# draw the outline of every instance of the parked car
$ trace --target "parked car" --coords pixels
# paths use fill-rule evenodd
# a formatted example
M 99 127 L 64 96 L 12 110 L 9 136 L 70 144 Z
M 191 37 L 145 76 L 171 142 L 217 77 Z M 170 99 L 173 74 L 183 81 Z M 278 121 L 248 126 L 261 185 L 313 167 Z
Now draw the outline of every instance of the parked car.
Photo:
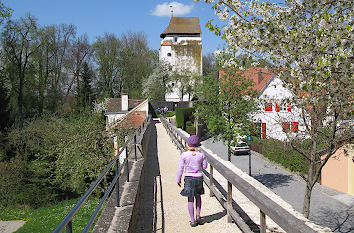
M 236 143 L 236 145 L 231 147 L 231 153 L 236 156 L 241 155 L 248 155 L 250 152 L 250 148 L 246 142 L 240 141 Z

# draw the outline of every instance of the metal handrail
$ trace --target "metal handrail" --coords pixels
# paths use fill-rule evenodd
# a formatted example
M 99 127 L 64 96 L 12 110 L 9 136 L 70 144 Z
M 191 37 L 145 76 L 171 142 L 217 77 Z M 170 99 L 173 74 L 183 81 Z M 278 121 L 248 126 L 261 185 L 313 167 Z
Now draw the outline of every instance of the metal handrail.
M 260 209 L 260 217 L 261 221 L 260 226 L 260 232 L 266 232 L 266 215 L 270 216 L 272 220 L 287 232 L 331 232 L 329 228 L 319 226 L 302 216 L 301 214 L 294 210 L 288 209 L 284 206 L 288 203 L 282 200 L 273 200 L 266 195 L 275 195 L 269 189 L 267 194 L 262 192 L 268 188 L 263 189 L 255 186 L 241 175 L 241 176 L 229 168 L 233 166 L 229 161 L 223 161 L 210 154 L 206 150 L 201 149 L 204 153 L 210 165 L 209 183 L 208 185 L 210 189 L 218 199 L 222 199 L 216 192 L 214 185 L 215 180 L 213 177 L 213 169 L 215 168 L 228 182 L 227 201 L 224 205 L 228 213 L 230 221 L 231 223 L 231 217 L 244 232 L 252 232 L 249 228 L 239 221 L 238 216 L 232 206 L 232 185 L 233 185 Z M 166 129 L 172 140 L 180 150 L 184 151 L 184 146 L 188 139 L 188 137 L 181 132 L 174 126 L 168 122 L 165 118 L 161 116 L 160 120 Z M 203 172 L 206 176 L 206 172 L 204 169 Z M 259 186 L 263 186 L 261 183 Z
M 114 178 L 108 189 L 106 190 L 104 195 L 101 199 L 96 209 L 82 232 L 88 232 L 99 212 L 102 207 L 104 202 L 108 197 L 114 186 L 116 186 L 117 192 L 117 206 L 119 206 L 119 178 L 123 169 L 126 168 L 127 178 L 127 182 L 129 182 L 128 152 L 128 146 L 132 141 L 136 149 L 136 135 L 144 133 L 151 121 L 151 115 L 149 115 L 135 132 L 126 141 L 117 154 L 92 185 L 79 201 L 76 204 L 55 229 L 52 233 L 58 233 L 63 231 L 65 227 L 67 233 L 72 233 L 72 220 L 74 216 L 88 198 L 96 188 L 115 163 L 116 167 L 116 173 Z M 126 157 L 123 162 L 119 167 L 119 158 L 121 154 L 125 149 L 126 153 Z M 135 155 L 135 160 L 137 160 L 136 154 Z M 134 149 L 134 154 L 136 151 Z

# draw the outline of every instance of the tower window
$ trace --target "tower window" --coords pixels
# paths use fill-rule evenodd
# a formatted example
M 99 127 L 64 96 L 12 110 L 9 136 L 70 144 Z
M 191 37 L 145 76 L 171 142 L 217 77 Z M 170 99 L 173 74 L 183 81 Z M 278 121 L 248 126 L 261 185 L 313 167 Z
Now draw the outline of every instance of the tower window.
M 170 57 L 171 55 L 171 53 L 167 53 L 167 56 Z

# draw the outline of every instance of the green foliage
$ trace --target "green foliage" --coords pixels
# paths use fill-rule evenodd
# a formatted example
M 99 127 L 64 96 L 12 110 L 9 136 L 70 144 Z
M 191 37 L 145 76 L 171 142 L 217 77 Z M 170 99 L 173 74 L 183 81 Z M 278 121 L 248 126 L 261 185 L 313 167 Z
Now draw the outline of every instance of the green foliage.
M 83 109 L 87 108 L 91 110 L 94 99 L 93 93 L 91 85 L 91 81 L 93 77 L 92 71 L 90 70 L 87 62 L 85 62 L 83 66 L 83 70 L 81 74 L 82 80 L 79 87 L 78 86 L 77 96 L 77 100 L 79 108 L 83 108 Z
M 83 194 L 102 171 L 112 158 L 112 147 L 111 142 L 104 128 L 104 122 L 101 116 L 95 115 L 79 115 L 75 116 L 61 117 L 50 116 L 44 117 L 30 122 L 21 130 L 15 128 L 8 132 L 6 153 L 3 157 L 0 166 L 0 190 L 9 190 L 5 193 L 0 193 L 3 197 L 0 201 L 2 205 L 20 204 L 24 204 L 37 207 L 49 202 L 52 202 L 73 196 L 77 196 Z M 102 191 L 104 187 L 99 187 L 98 192 Z
M 175 116 L 175 112 L 169 112 L 164 115 L 166 118 L 169 117 Z
M 162 61 L 160 61 L 154 69 L 147 79 L 143 84 L 143 94 L 145 98 L 149 98 L 149 100 L 154 101 L 164 101 L 165 99 L 165 95 L 170 91 L 168 87 L 168 85 L 170 78 L 170 69 L 171 67 L 169 63 Z
M 244 77 L 242 71 L 238 70 L 224 70 L 227 72 L 221 77 L 216 79 L 213 75 L 203 77 L 203 85 L 200 85 L 197 91 L 198 95 L 198 100 L 196 103 L 196 115 L 203 119 L 207 125 L 210 134 L 226 143 L 230 146 L 239 135 L 249 135 L 252 121 L 249 116 L 251 112 L 256 111 L 256 106 L 255 101 L 256 93 L 252 88 L 253 82 L 246 77 Z
M 262 145 L 262 149 L 264 156 L 273 161 L 291 170 L 291 171 L 300 173 L 305 175 L 308 171 L 309 164 L 307 160 L 304 160 L 303 156 L 292 149 L 291 145 L 289 143 L 280 141 L 275 139 L 259 139 L 255 138 L 256 143 Z
M 1 75 L 3 75 L 1 72 L 0 77 L 0 132 L 3 131 L 5 131 L 5 128 L 9 126 L 10 122 L 10 118 L 9 99 L 8 91 L 5 87 L 4 82 L 4 77 Z M 1 137 L 0 139 L 1 141 Z
M 175 109 L 176 115 L 176 123 L 178 128 L 182 128 L 184 131 L 186 128 L 186 122 L 192 120 L 193 116 L 194 108 L 177 108 Z
M 186 132 L 190 134 L 190 135 L 194 135 L 196 134 L 196 130 L 192 122 L 191 121 L 187 121 L 186 124 Z
M 43 233 L 52 232 L 70 210 L 72 209 L 79 199 L 71 199 L 73 200 L 64 201 L 58 204 L 54 205 L 41 207 L 36 209 L 28 208 L 0 208 L 0 221 L 21 220 L 26 221 L 25 225 L 18 230 L 17 233 Z M 85 203 L 73 218 L 73 232 L 81 232 L 90 218 L 95 209 L 99 203 L 99 200 L 95 199 L 88 199 Z
M 2 23 L 4 19 L 8 18 L 10 17 L 13 10 L 12 9 L 5 6 L 1 0 L 0 2 L 0 23 Z

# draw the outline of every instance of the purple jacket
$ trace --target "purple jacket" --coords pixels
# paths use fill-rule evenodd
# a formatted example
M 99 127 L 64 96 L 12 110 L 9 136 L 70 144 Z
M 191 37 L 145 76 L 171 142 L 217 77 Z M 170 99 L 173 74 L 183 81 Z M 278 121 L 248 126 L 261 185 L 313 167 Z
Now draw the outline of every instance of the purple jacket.
M 177 171 L 177 180 L 176 178 L 177 183 L 181 183 L 181 178 L 185 167 L 185 176 L 201 177 L 202 175 L 202 169 L 206 169 L 207 167 L 207 162 L 204 153 L 201 151 L 186 151 L 181 154 L 181 156 Z

